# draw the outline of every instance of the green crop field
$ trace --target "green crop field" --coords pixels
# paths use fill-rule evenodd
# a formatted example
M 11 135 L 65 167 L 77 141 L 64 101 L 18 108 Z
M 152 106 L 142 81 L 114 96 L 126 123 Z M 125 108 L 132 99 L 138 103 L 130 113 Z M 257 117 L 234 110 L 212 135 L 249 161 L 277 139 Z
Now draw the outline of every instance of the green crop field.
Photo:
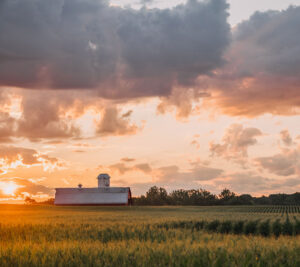
M 182 207 L 175 206 L 149 207 L 66 207 L 9 205 L 0 205 L 0 266 L 300 266 L 300 208 L 296 206 L 278 206 Z

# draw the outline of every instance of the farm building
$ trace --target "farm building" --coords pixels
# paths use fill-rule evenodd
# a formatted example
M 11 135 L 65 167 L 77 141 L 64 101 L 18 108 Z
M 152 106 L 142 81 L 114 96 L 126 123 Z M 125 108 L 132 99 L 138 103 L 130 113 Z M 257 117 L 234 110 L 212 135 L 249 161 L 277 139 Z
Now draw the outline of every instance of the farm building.
M 107 174 L 100 174 L 97 179 L 98 179 L 98 187 L 92 188 L 83 188 L 81 184 L 78 185 L 78 188 L 56 188 L 55 199 L 54 204 L 57 205 L 87 205 L 85 206 L 94 205 L 127 205 L 131 204 L 131 191 L 129 187 L 110 187 L 110 176 Z

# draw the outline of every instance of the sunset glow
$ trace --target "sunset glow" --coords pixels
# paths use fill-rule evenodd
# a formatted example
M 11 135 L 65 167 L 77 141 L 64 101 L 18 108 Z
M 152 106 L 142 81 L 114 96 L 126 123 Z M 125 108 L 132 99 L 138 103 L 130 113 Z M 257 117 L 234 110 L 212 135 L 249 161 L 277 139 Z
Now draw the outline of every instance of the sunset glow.
M 0 190 L 4 193 L 2 194 L 9 195 L 14 195 L 15 192 L 20 186 L 16 184 L 13 182 L 0 182 Z
M 292 193 L 300 190 L 300 21 L 300 0 L 274 1 L 239 1 L 235 0 L 163 1 L 104 1 L 100 0 L 50 1 L 32 0 L 25 13 L 23 0 L 15 0 L 13 5 L 6 1 L 0 5 L 1 15 L 0 59 L 0 200 L 11 196 L 12 201 L 28 195 L 46 199 L 53 198 L 56 187 L 94 186 L 98 173 L 110 173 L 112 186 L 131 187 L 133 196 L 139 196 L 155 185 L 166 188 L 168 192 L 178 189 L 205 189 L 217 195 L 225 186 L 237 194 L 262 195 L 276 193 Z

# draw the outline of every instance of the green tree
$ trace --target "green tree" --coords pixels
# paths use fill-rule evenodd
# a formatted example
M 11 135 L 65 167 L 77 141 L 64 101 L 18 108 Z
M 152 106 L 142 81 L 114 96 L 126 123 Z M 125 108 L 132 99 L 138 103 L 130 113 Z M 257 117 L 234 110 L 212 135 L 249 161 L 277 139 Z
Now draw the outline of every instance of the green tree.
M 226 188 L 222 190 L 222 191 L 219 195 L 219 197 L 221 204 L 227 204 L 236 197 L 236 194 L 228 189 Z
M 150 188 L 146 194 L 146 198 L 149 203 L 149 204 L 154 205 L 162 205 L 167 204 L 167 200 L 168 196 L 166 189 L 165 189 L 161 187 L 154 186 Z

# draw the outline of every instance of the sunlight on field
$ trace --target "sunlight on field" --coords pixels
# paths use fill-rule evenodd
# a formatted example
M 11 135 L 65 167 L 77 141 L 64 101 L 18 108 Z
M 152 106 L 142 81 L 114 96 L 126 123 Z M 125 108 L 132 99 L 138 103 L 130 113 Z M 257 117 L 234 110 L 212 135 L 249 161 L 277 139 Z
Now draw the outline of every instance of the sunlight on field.
M 253 207 L 71 207 L 3 205 L 0 210 L 1 223 L 0 228 L 0 266 L 149 266 L 277 266 L 299 266 L 300 260 L 300 235 L 295 236 L 281 235 L 277 238 L 272 234 L 268 237 L 264 237 L 258 234 L 223 234 L 219 232 L 208 231 L 206 226 L 201 228 L 199 223 L 205 221 L 208 225 L 215 220 L 222 222 L 230 220 L 233 224 L 239 220 L 247 221 L 276 222 L 276 220 L 285 221 L 288 213 L 292 222 L 300 219 L 298 209 L 291 209 L 290 213 L 276 212 L 282 210 L 265 207 L 260 207 L 253 210 Z

